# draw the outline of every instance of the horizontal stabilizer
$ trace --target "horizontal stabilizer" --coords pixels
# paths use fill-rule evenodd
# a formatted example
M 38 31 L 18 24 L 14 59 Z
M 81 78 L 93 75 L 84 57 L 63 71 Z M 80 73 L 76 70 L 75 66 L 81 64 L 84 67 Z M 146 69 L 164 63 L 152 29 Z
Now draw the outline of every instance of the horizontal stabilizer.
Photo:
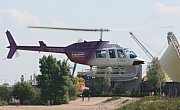
M 10 50 L 7 57 L 8 59 L 12 59 L 13 56 L 16 51 L 16 48 L 10 48 Z

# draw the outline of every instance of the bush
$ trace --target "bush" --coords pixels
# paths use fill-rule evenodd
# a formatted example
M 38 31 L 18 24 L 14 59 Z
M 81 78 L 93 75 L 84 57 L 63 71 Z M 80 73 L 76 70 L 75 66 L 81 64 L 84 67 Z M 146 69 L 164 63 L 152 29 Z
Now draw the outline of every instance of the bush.
M 0 106 L 8 105 L 8 102 L 5 101 L 1 101 L 0 104 Z
M 83 92 L 83 93 L 85 97 L 89 96 L 90 92 L 89 90 L 85 89 Z
M 125 89 L 123 85 L 123 83 L 115 83 L 114 88 L 112 90 L 113 93 L 116 94 L 124 94 L 125 93 Z
M 70 100 L 74 100 L 74 101 L 79 98 L 76 96 L 72 96 L 70 99 Z

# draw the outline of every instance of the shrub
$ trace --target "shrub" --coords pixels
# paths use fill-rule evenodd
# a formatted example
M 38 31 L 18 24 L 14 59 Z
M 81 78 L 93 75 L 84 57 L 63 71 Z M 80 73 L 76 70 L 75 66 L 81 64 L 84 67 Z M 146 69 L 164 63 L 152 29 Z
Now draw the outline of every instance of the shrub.
M 90 93 L 90 91 L 86 89 L 83 91 L 84 96 L 87 97 Z
M 123 83 L 115 83 L 114 88 L 112 90 L 113 93 L 116 94 L 124 94 L 125 93 L 125 89 L 123 85 Z
M 0 106 L 8 105 L 8 102 L 5 101 L 1 101 L 0 104 Z

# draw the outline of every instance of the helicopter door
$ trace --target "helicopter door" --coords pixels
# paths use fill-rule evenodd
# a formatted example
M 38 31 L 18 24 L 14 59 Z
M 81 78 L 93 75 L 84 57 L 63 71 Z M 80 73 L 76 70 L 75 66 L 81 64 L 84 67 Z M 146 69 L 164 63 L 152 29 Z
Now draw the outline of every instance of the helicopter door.
M 108 60 L 106 52 L 106 50 L 97 50 L 96 53 L 96 61 L 93 63 L 96 65 L 104 66 L 108 66 L 109 64 L 108 65 Z
M 118 64 L 115 51 L 114 49 L 109 49 L 109 61 L 110 65 L 113 65 L 111 66 L 116 65 Z
M 119 65 L 129 65 L 130 63 L 129 58 L 127 57 L 122 49 L 118 49 L 117 51 L 118 57 L 118 61 Z

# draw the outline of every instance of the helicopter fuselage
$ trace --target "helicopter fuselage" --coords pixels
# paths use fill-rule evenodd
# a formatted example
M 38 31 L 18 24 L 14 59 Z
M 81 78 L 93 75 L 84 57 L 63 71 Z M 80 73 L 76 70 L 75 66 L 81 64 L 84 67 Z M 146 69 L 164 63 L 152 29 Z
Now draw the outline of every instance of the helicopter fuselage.
M 135 65 L 144 64 L 144 60 L 140 58 L 131 50 L 127 48 L 124 48 L 116 44 L 109 44 L 108 45 L 109 41 L 92 41 L 88 42 L 86 41 L 82 42 L 74 43 L 66 47 L 57 47 L 47 46 L 43 41 L 39 41 L 40 46 L 17 46 L 10 32 L 6 30 L 6 34 L 8 38 L 10 44 L 11 45 L 6 48 L 10 48 L 7 58 L 10 59 L 12 58 L 16 50 L 23 50 L 36 51 L 49 52 L 58 53 L 62 53 L 66 54 L 69 59 L 73 62 L 85 65 L 96 66 L 100 67 L 117 66 L 130 66 Z

